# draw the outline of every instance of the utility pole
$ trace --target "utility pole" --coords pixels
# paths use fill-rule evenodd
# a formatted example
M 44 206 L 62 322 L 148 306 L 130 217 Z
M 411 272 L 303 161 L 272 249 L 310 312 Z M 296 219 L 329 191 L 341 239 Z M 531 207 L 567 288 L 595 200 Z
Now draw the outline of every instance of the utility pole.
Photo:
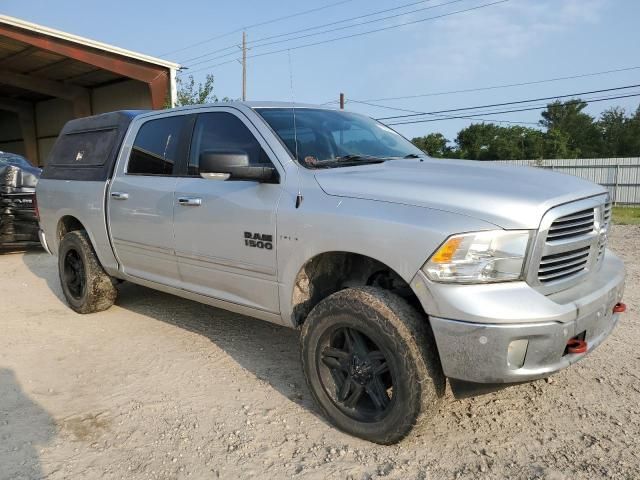
M 247 68 L 246 61 L 247 58 L 246 53 L 247 49 L 246 44 L 246 33 L 247 32 L 243 31 L 242 40 L 242 100 L 246 102 L 246 66 Z
M 340 93 L 339 98 L 340 109 L 343 110 L 344 110 L 345 97 L 344 93 Z

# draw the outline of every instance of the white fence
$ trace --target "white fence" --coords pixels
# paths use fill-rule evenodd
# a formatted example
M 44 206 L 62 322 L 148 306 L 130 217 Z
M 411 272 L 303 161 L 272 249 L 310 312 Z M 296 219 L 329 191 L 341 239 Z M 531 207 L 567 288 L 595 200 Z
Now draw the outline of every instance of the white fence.
M 570 159 L 524 160 L 500 160 L 495 162 L 543 168 L 574 175 L 597 183 L 607 188 L 610 192 L 612 201 L 618 205 L 640 205 L 640 156 L 631 158 Z

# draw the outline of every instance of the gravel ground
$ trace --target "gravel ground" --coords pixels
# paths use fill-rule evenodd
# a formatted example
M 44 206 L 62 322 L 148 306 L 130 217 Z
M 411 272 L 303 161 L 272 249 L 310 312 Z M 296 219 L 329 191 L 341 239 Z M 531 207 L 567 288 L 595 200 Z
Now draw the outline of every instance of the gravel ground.
M 373 445 L 338 432 L 322 420 L 311 399 L 300 370 L 296 332 L 130 284 L 121 284 L 118 305 L 105 312 L 82 317 L 65 306 L 58 283 L 55 259 L 40 253 L 0 255 L 0 479 L 71 478 L 398 478 L 640 478 L 640 320 L 640 226 L 616 226 L 612 232 L 611 247 L 625 260 L 628 271 L 625 300 L 631 308 L 607 342 L 582 362 L 544 381 L 518 385 L 471 398 L 454 400 L 451 391 L 424 436 L 389 447 Z

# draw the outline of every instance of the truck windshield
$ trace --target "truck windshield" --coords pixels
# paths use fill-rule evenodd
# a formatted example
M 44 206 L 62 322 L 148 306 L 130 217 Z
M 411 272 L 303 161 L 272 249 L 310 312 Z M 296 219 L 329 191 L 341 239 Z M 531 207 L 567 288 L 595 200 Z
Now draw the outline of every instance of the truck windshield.
M 424 157 L 424 153 L 395 131 L 372 119 L 362 115 L 341 111 L 307 108 L 295 108 L 295 130 L 294 128 L 294 108 L 257 108 L 256 110 L 277 134 L 293 156 L 302 165 L 308 168 L 330 168 L 338 166 L 349 166 L 370 163 L 379 163 L 391 159 Z

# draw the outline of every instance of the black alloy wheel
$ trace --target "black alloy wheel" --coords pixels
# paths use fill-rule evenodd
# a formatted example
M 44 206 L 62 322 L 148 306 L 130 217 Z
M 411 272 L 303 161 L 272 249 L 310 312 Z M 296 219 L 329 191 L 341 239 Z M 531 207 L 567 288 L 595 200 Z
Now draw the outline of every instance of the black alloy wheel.
M 318 356 L 317 365 L 322 386 L 339 409 L 348 416 L 360 422 L 375 422 L 383 419 L 392 407 L 393 401 L 393 375 L 383 351 L 367 336 L 355 328 L 340 326 L 325 334 Z
M 77 299 L 83 298 L 86 288 L 86 276 L 84 264 L 82 257 L 76 250 L 72 249 L 66 252 L 64 260 L 64 278 L 67 287 L 70 294 Z

